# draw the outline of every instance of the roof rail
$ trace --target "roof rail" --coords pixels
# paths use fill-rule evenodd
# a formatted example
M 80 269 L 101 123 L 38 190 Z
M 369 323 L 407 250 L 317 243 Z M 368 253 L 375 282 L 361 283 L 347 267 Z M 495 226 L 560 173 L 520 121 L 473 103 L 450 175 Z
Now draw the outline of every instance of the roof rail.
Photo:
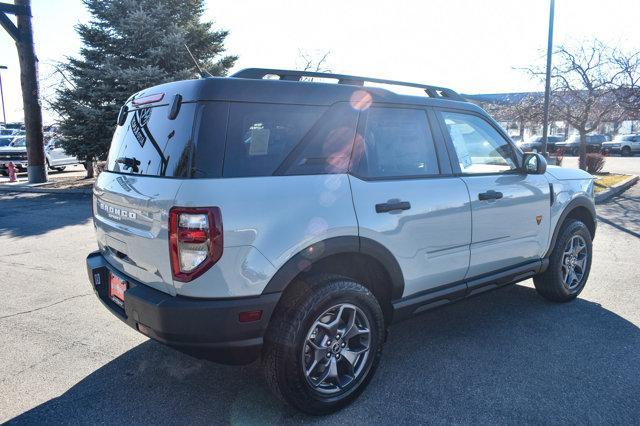
M 443 87 L 391 80 L 339 74 L 308 71 L 256 68 L 248 68 L 239 71 L 229 77 L 252 79 L 262 79 L 268 75 L 277 75 L 281 80 L 292 81 L 299 81 L 303 77 L 332 78 L 338 80 L 338 84 L 344 84 L 362 86 L 367 82 L 418 88 L 423 89 L 430 98 L 441 98 L 459 101 L 467 101 L 464 97 L 451 89 Z

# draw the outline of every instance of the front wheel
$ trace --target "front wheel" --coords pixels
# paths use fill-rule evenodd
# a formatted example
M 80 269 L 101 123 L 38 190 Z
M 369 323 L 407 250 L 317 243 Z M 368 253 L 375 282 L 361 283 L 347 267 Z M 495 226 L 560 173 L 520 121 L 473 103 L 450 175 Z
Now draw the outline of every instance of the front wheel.
M 384 340 L 385 324 L 380 306 L 370 291 L 360 284 L 344 277 L 322 275 L 299 284 L 309 289 L 284 301 L 275 313 L 265 337 L 265 346 L 263 350 L 263 365 L 267 382 L 273 391 L 286 402 L 304 412 L 315 415 L 327 414 L 338 410 L 348 404 L 362 392 L 373 375 L 378 364 Z
M 631 150 L 629 146 L 626 146 L 622 148 L 621 152 L 622 156 L 629 157 L 627 156 L 631 156 Z
M 534 277 L 534 284 L 538 293 L 548 300 L 559 302 L 564 302 L 572 300 L 578 296 L 584 287 L 589 275 L 592 259 L 592 241 L 590 232 L 583 222 L 571 219 L 564 224 L 559 234 L 549 260 L 549 265 L 545 272 Z

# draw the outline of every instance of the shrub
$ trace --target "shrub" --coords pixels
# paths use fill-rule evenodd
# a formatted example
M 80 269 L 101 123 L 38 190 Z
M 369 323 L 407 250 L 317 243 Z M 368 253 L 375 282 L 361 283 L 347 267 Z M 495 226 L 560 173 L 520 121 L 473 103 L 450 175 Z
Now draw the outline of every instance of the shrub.
M 606 157 L 600 153 L 590 153 L 586 155 L 586 171 L 592 174 L 595 174 L 601 172 L 605 164 Z

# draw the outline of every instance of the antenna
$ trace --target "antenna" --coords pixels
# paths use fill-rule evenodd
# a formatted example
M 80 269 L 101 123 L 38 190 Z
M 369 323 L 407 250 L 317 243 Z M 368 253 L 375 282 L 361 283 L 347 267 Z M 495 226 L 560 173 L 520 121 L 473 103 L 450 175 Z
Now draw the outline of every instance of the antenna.
M 186 43 L 184 45 L 187 51 L 195 65 L 198 70 L 201 77 L 201 78 L 212 77 L 214 77 L 207 71 L 203 71 L 203 70 L 199 65 L 196 59 L 190 50 Z

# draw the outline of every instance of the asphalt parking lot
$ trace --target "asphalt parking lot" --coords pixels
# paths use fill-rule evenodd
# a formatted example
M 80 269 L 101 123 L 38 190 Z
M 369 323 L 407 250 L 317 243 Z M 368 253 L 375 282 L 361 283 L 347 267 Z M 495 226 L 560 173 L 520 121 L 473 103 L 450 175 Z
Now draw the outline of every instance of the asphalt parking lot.
M 96 248 L 88 196 L 0 193 L 0 347 L 0 422 L 23 424 L 62 423 L 178 423 L 183 424 L 308 423 L 342 424 L 347 423 L 597 423 L 640 424 L 640 185 L 626 193 L 597 208 L 600 222 L 594 245 L 594 262 L 588 285 L 577 301 L 567 304 L 552 304 L 537 296 L 530 280 L 432 311 L 392 327 L 378 373 L 362 396 L 352 405 L 337 414 L 322 418 L 307 418 L 281 404 L 269 394 L 261 379 L 259 366 L 227 367 L 193 359 L 140 336 L 107 312 L 94 297 L 87 280 L 84 264 L 85 255 Z

